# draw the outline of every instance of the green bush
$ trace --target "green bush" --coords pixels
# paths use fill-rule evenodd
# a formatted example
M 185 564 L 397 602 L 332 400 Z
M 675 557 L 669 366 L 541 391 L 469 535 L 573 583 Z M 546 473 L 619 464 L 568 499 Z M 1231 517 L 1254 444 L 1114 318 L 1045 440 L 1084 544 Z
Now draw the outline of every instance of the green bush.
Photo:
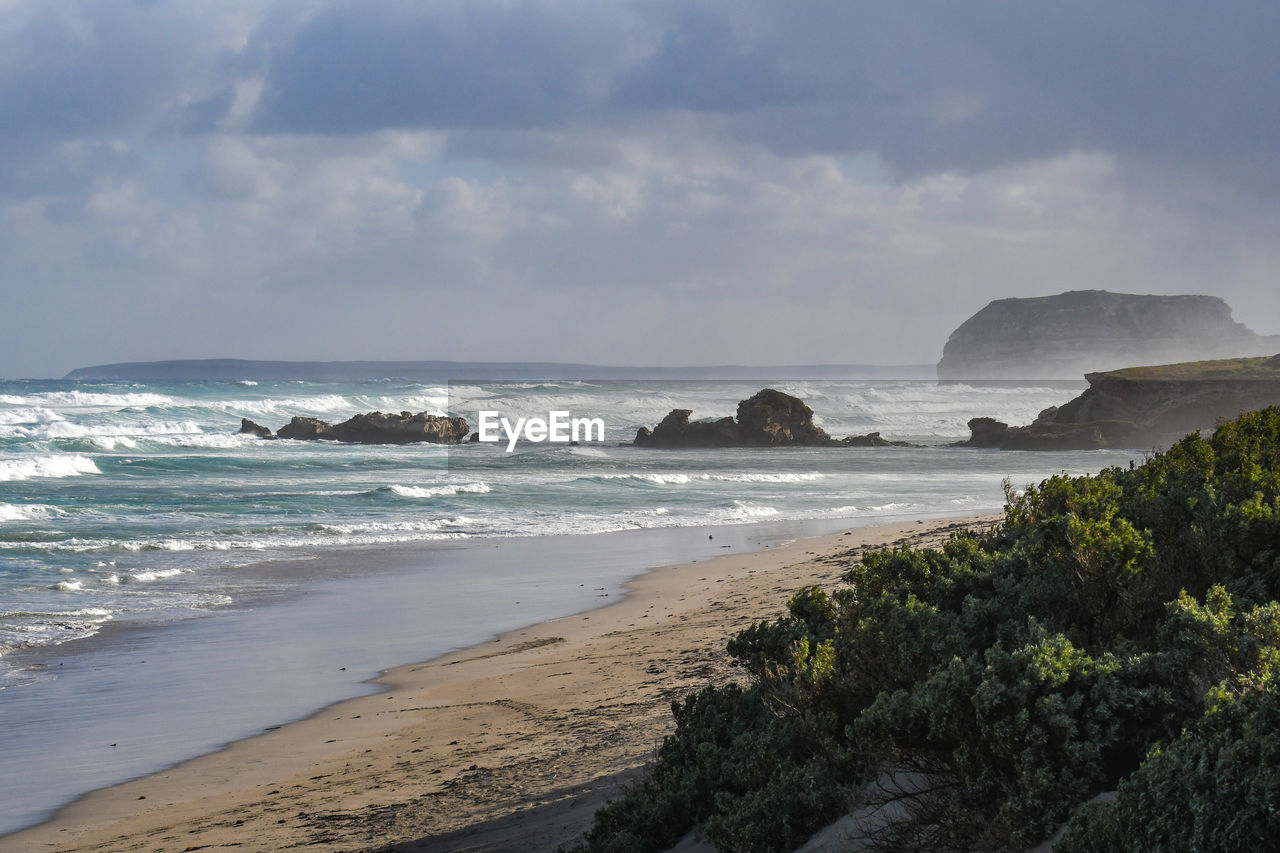
M 1171 851 L 1245 851 L 1274 849 L 1280 833 L 1280 698 L 1272 685 L 1223 702 L 1168 747 L 1153 751 L 1140 768 L 1122 783 L 1114 802 L 1087 805 L 1074 816 L 1064 839 L 1054 849 L 1066 853 L 1167 853 Z
M 1262 811 L 1224 830 L 1228 808 L 1212 788 L 1213 773 L 1205 769 L 1198 783 L 1184 765 L 1212 754 L 1242 794 L 1247 783 L 1272 792 L 1270 775 L 1249 775 L 1244 758 L 1269 758 L 1273 745 L 1259 726 L 1275 701 L 1267 688 L 1280 650 L 1280 409 L 1267 409 L 1222 426 L 1210 440 L 1194 434 L 1140 465 L 1107 469 L 1092 477 L 1055 476 L 1010 497 L 1002 524 L 988 534 L 958 533 L 939 549 L 900 548 L 870 553 L 848 569 L 835 592 L 807 588 L 790 601 L 788 617 L 752 625 L 728 644 L 746 679 L 745 685 L 705 689 L 676 706 L 676 726 L 642 785 L 601 812 L 587 840 L 587 850 L 661 850 L 697 825 L 721 851 L 787 851 L 848 809 L 893 799 L 902 817 L 879 822 L 877 840 L 884 849 L 1001 849 L 1031 845 L 1048 837 L 1080 804 L 1128 779 L 1116 806 L 1086 808 L 1076 820 L 1071 850 L 1128 849 L 1143 811 L 1166 809 L 1172 824 L 1165 840 L 1227 830 L 1241 840 L 1270 825 Z M 887 773 L 916 781 L 904 786 L 870 784 Z

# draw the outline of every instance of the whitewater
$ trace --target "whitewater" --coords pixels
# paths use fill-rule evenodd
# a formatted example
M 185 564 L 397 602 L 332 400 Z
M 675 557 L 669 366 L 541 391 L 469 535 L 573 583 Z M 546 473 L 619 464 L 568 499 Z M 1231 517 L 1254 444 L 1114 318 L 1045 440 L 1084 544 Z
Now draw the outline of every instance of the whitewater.
M 576 382 L 425 386 L 392 381 L 342 384 L 249 382 L 155 386 L 25 382 L 0 383 L 0 663 L 14 650 L 84 638 L 109 619 L 172 619 L 222 607 L 238 598 L 237 566 L 343 547 L 738 523 L 766 519 L 866 519 L 991 511 L 1002 505 L 1002 480 L 1022 484 L 1062 470 L 1084 473 L 1130 457 L 1112 453 L 1023 454 L 948 449 L 945 444 L 967 437 L 967 419 L 985 414 L 1013 423 L 1029 422 L 1042 408 L 1069 400 L 1075 389 L 1049 386 L 979 388 L 914 381 L 773 383 L 808 402 L 819 424 L 835 437 L 874 431 L 924 448 L 661 451 L 625 447 L 639 426 L 656 424 L 672 407 L 691 408 L 694 418 L 730 416 L 758 382 Z M 558 409 L 606 421 L 606 442 L 578 447 L 525 444 L 509 455 L 492 444 L 369 446 L 263 440 L 237 434 L 242 416 L 277 428 L 295 414 L 336 421 L 371 410 L 460 414 L 474 424 L 481 408 L 522 416 Z M 0 686 L 23 678 L 20 669 L 0 668 Z
M 1015 489 L 1059 472 L 1088 473 L 1135 458 L 1130 452 L 1004 452 L 946 447 L 968 435 L 967 420 L 981 415 L 1021 424 L 1076 395 L 1083 384 L 978 387 L 919 381 L 570 381 L 428 385 L 393 380 L 353 383 L 245 381 L 146 385 L 0 381 L 0 708 L 5 777 L 25 781 L 0 788 L 15 810 L 0 830 L 16 828 L 78 793 L 171 763 L 351 694 L 380 668 L 428 657 L 524 624 L 592 607 L 643 568 L 860 524 L 999 511 L 1007 482 Z M 605 422 L 605 441 L 575 446 L 523 443 L 507 454 L 504 444 L 365 446 L 329 442 L 267 441 L 238 433 L 242 417 L 276 429 L 297 415 L 337 422 L 373 410 L 463 416 L 474 428 L 481 409 L 516 419 L 560 410 Z M 766 384 L 804 400 L 833 437 L 874 432 L 915 447 L 662 450 L 629 447 L 637 427 L 657 424 L 672 408 L 691 408 L 694 419 L 724 417 Z M 102 749 L 128 736 L 110 727 L 129 721 L 124 730 L 145 732 L 130 751 Z M 198 709 L 201 690 L 220 691 L 217 719 Z M 175 685 L 186 685 L 188 710 L 172 706 Z M 350 659 L 341 672 L 324 657 L 336 648 Z

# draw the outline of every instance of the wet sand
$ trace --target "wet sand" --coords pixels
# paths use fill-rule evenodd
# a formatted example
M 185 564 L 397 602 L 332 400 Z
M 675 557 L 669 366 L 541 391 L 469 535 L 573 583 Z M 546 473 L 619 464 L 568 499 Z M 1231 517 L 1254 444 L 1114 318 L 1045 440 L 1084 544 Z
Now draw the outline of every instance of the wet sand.
M 637 774 L 673 725 L 669 704 L 699 687 L 740 677 L 724 655 L 725 642 L 738 630 L 759 619 L 777 616 L 795 590 L 814 584 L 832 586 L 863 550 L 887 545 L 936 543 L 961 525 L 991 525 L 997 517 L 880 525 L 792 542 L 763 551 L 653 569 L 629 582 L 627 598 L 610 606 L 531 626 L 433 660 L 392 669 L 377 679 L 384 691 L 335 704 L 313 715 L 156 774 L 89 794 L 60 810 L 46 823 L 0 839 L 0 851 L 387 850 L 442 851 L 550 850 L 575 842 L 590 825 L 592 813 Z

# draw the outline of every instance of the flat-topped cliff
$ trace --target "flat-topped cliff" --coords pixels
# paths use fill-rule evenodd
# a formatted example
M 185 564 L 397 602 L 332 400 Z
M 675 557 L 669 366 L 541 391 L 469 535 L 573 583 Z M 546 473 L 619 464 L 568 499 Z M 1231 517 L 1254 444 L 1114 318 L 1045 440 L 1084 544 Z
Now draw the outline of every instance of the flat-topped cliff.
M 1233 319 L 1230 307 L 1219 297 L 1196 295 L 1161 296 L 1114 293 L 1101 290 L 1085 290 L 1033 298 L 1012 298 L 993 301 L 958 327 L 946 343 L 937 370 L 939 379 L 1078 379 L 1081 375 L 1131 366 L 1266 355 L 1280 351 L 1280 336 L 1261 336 Z
M 1243 412 L 1280 405 L 1280 355 L 1269 357 L 1228 359 L 1132 368 L 1086 375 L 1090 387 L 1065 405 L 1045 410 L 1030 425 L 1013 427 L 989 418 L 975 418 L 969 422 L 972 436 L 963 446 L 1009 449 L 1091 449 L 1112 447 L 1145 449 L 1167 445 L 1194 430 L 1212 431 L 1220 420 L 1235 418 Z

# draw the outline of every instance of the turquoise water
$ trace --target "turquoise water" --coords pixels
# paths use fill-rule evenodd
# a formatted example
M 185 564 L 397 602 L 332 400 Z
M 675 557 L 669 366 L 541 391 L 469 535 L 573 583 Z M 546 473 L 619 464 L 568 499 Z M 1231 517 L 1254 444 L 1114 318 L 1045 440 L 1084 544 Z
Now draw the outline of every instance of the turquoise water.
M 1022 454 L 948 449 L 941 445 L 967 436 L 966 420 L 984 414 L 1019 424 L 1076 393 L 1061 387 L 977 388 L 912 381 L 771 383 L 808 401 L 832 436 L 875 431 L 928 446 L 923 448 L 664 451 L 625 447 L 638 426 L 655 424 L 673 407 L 693 408 L 695 418 L 733 414 L 737 401 L 759 390 L 760 382 L 499 383 L 448 387 L 401 383 L 258 383 L 244 382 L 166 385 L 0 382 L 0 658 L 89 636 L 114 621 L 166 621 L 227 608 L 264 582 L 239 570 L 262 561 L 361 546 L 787 520 L 953 515 L 998 509 L 1003 478 L 1022 485 L 1060 470 L 1084 472 L 1131 458 L 1125 453 Z M 384 446 L 261 440 L 236 434 L 243 416 L 277 428 L 297 414 L 337 421 L 371 409 L 445 412 L 465 416 L 474 427 L 480 409 L 500 411 L 512 419 L 560 410 L 605 420 L 606 441 L 582 446 L 523 443 L 512 453 L 495 444 Z M 0 665 L 0 684 L 21 683 L 25 669 Z
M 80 793 L 162 768 L 370 688 L 361 682 L 389 666 L 432 657 L 521 626 L 605 604 L 642 568 L 761 548 L 783 539 L 883 521 L 994 512 L 1003 504 L 1003 480 L 1017 487 L 1057 472 L 1086 473 L 1133 458 L 1120 452 L 1016 453 L 948 448 L 975 415 L 1022 423 L 1078 392 L 1068 387 L 977 388 L 917 381 L 823 381 L 768 383 L 807 401 L 833 437 L 877 431 L 922 447 L 660 450 L 625 447 L 639 426 L 656 424 L 671 408 L 691 408 L 695 418 L 728 416 L 761 382 L 553 382 L 431 386 L 393 381 L 336 384 L 243 382 L 166 385 L 0 382 L 0 801 L 0 833 L 32 823 Z M 475 426 L 479 410 L 495 410 L 512 420 L 560 411 L 605 421 L 605 440 L 580 446 L 524 442 L 512 453 L 495 444 L 380 446 L 261 440 L 236 434 L 243 416 L 276 429 L 297 414 L 337 421 L 373 409 L 458 414 Z

